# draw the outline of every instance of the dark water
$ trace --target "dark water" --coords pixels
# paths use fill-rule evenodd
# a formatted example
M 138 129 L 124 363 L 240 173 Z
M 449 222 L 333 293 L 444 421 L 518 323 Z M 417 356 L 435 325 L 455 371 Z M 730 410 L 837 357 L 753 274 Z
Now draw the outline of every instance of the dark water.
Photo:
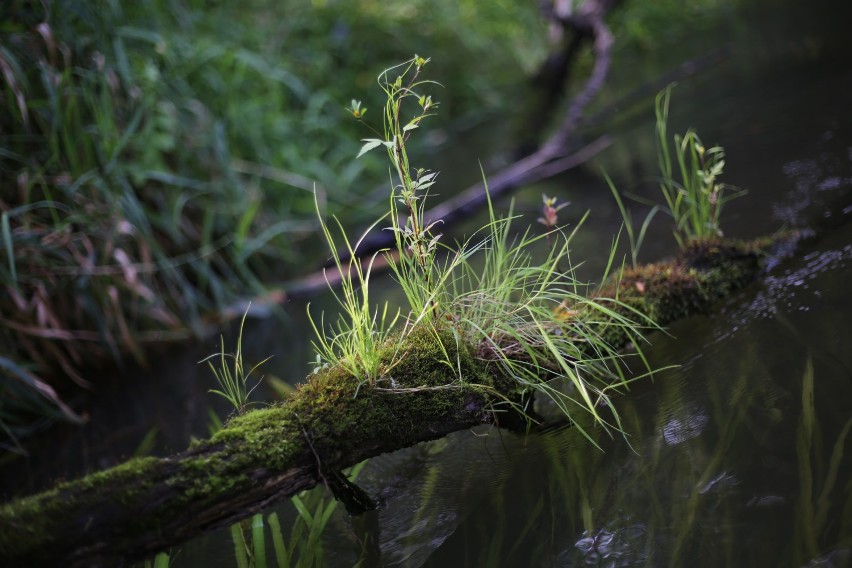
M 442 440 L 371 460 L 360 474 L 358 483 L 384 503 L 381 510 L 354 520 L 336 511 L 322 539 L 328 566 L 352 566 L 362 553 L 358 540 L 369 536 L 378 544 L 362 565 L 448 566 L 852 566 L 852 335 L 849 272 L 852 250 L 852 43 L 832 28 L 847 24 L 830 6 L 787 14 L 739 16 L 674 44 L 659 58 L 618 54 L 607 103 L 685 60 L 724 46 L 727 55 L 721 63 L 680 84 L 673 94 L 672 132 L 695 126 L 705 142 L 723 144 L 729 156 L 724 180 L 750 190 L 747 197 L 730 203 L 723 225 L 727 235 L 748 238 L 791 226 L 813 231 L 792 257 L 775 263 L 767 277 L 732 298 L 708 317 L 691 318 L 654 337 L 646 352 L 657 367 L 678 366 L 640 383 L 617 402 L 628 440 L 599 433 L 600 452 L 569 427 L 523 437 L 494 430 L 457 433 Z M 155 427 L 154 450 L 164 452 L 182 450 L 190 435 L 205 435 L 211 376 L 195 362 L 218 347 L 211 340 L 178 359 L 168 353 L 162 382 L 140 381 L 149 370 L 134 371 L 101 398 L 86 429 L 43 442 L 53 449 L 45 457 L 36 453 L 21 469 L 31 472 L 31 483 L 107 465 L 134 451 L 147 431 Z M 606 252 L 621 219 L 597 172 L 606 167 L 622 190 L 657 200 L 651 99 L 616 114 L 613 146 L 587 170 L 519 191 L 517 209 L 534 220 L 543 192 L 572 202 L 563 219 L 574 222 L 588 208 L 593 216 L 575 244 L 574 258 L 589 258 L 588 277 L 600 271 L 592 259 Z M 250 322 L 249 360 L 276 354 L 266 373 L 282 377 L 304 376 L 311 358 L 302 305 L 290 305 L 286 327 L 267 319 Z M 176 566 L 234 566 L 234 549 L 229 532 L 223 531 L 188 544 L 171 558 Z M 658 217 L 643 253 L 651 260 L 675 249 L 664 218 Z M 278 507 L 286 537 L 295 514 L 290 503 Z M 469 156 L 474 178 L 479 157 Z M 46 469 L 58 457 L 63 469 Z M 646 208 L 636 205 L 634 215 L 640 218 Z M 321 499 L 323 489 L 306 498 Z

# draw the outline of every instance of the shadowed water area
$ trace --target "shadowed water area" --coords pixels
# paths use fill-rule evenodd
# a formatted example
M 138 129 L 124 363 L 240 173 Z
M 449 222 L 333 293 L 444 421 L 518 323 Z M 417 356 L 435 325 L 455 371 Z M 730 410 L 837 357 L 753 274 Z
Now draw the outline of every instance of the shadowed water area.
M 706 143 L 724 145 L 729 160 L 723 180 L 749 190 L 747 197 L 731 202 L 722 222 L 727 236 L 750 238 L 788 226 L 810 232 L 791 257 L 773 263 L 767 275 L 705 316 L 691 318 L 651 337 L 645 352 L 654 368 L 671 367 L 633 385 L 629 394 L 616 399 L 626 437 L 597 432 L 598 450 L 575 430 L 559 423 L 524 437 L 491 429 L 464 432 L 371 460 L 358 475 L 358 484 L 381 503 L 380 509 L 353 520 L 340 509 L 331 516 L 322 538 L 325 566 L 352 566 L 361 558 L 364 566 L 852 566 L 852 337 L 849 268 L 852 258 L 852 62 L 849 35 L 833 29 L 845 19 L 804 9 L 798 14 L 755 14 L 749 21 L 729 20 L 723 29 L 704 30 L 658 59 L 617 53 L 608 93 L 627 92 L 685 60 L 723 49 L 721 61 L 675 88 L 670 133 L 694 126 Z M 211 342 L 164 355 L 162 369 L 130 371 L 129 377 L 98 393 L 90 423 L 81 430 L 51 433 L 25 465 L 33 483 L 111 464 L 135 451 L 151 427 L 156 452 L 183 450 L 191 435 L 206 435 L 212 376 L 197 362 L 217 347 Z M 590 279 L 601 270 L 594 258 L 605 253 L 622 220 L 597 171 L 604 166 L 622 191 L 658 201 L 652 99 L 625 109 L 603 128 L 615 142 L 588 170 L 519 191 L 516 209 L 533 223 L 543 192 L 573 202 L 563 220 L 574 223 L 589 208 L 593 216 L 574 243 L 573 258 L 592 259 L 584 268 Z M 311 358 L 303 305 L 288 304 L 286 324 L 270 318 L 250 322 L 246 358 L 257 360 L 274 353 L 266 372 L 277 377 L 303 378 Z M 221 531 L 190 543 L 172 555 L 172 566 L 235 566 L 231 532 Z M 666 218 L 660 215 L 651 229 L 642 257 L 650 261 L 675 251 Z M 286 502 L 278 508 L 286 540 L 296 510 Z M 479 154 L 468 155 L 469 170 L 458 176 L 475 175 Z M 317 489 L 305 501 L 314 504 L 325 490 Z M 641 219 L 647 209 L 637 204 L 633 217 Z M 317 309 L 334 309 L 327 297 Z M 443 170 L 442 179 L 453 179 L 455 172 Z

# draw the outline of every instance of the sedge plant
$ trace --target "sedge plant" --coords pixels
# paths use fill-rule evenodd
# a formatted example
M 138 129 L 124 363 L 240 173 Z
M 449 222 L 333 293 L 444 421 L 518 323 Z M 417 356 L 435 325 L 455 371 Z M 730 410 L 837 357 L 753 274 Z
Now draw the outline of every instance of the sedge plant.
M 506 218 L 498 218 L 489 199 L 489 222 L 480 265 L 465 261 L 453 281 L 455 288 L 451 305 L 452 318 L 466 341 L 479 345 L 479 354 L 498 363 L 502 373 L 518 382 L 526 391 L 539 393 L 551 401 L 564 416 L 576 417 L 578 411 L 588 413 L 597 425 L 621 431 L 620 423 L 611 401 L 611 393 L 643 375 L 628 379 L 625 370 L 625 355 L 609 338 L 613 329 L 617 329 L 637 347 L 635 354 L 651 372 L 641 350 L 641 331 L 656 326 L 650 319 L 616 299 L 590 298 L 590 286 L 575 279 L 569 244 L 588 215 L 583 216 L 571 233 L 554 230 L 542 235 L 532 235 L 528 230 L 517 237 L 512 231 L 512 208 Z M 535 259 L 531 250 L 543 239 L 552 241 L 544 260 Z M 574 419 L 575 425 L 592 444 L 597 445 L 592 436 Z M 614 266 L 615 245 L 610 252 L 608 266 Z M 601 411 L 605 406 L 611 409 L 611 423 Z
M 220 351 L 209 356 L 198 362 L 202 363 L 207 362 L 220 388 L 208 391 L 227 399 L 237 411 L 241 411 L 249 405 L 248 398 L 256 387 L 260 384 L 260 379 L 253 387 L 249 387 L 249 379 L 254 372 L 272 357 L 268 357 L 247 370 L 243 361 L 242 340 L 245 321 L 250 307 L 250 303 L 241 320 L 236 346 L 236 351 L 232 353 L 225 353 L 224 338 L 220 335 Z M 214 360 L 218 356 L 220 365 L 215 365 Z
M 707 149 L 694 129 L 689 128 L 684 135 L 675 134 L 673 151 L 669 144 L 667 129 L 672 84 L 657 95 L 655 103 L 659 167 L 661 172 L 660 185 L 668 210 L 675 222 L 674 236 L 682 249 L 690 241 L 718 237 L 722 235 L 719 221 L 723 207 L 728 201 L 744 195 L 745 191 L 718 181 L 723 172 L 725 164 L 723 147 L 715 146 Z

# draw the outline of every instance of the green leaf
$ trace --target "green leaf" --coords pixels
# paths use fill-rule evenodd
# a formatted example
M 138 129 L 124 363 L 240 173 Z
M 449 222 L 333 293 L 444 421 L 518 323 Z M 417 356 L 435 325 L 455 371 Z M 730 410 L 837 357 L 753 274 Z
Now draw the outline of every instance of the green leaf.
M 238 568 L 249 568 L 249 563 L 246 544 L 242 529 L 239 523 L 234 523 L 230 529 L 234 547 L 235 560 Z
M 266 568 L 266 549 L 264 531 L 264 521 L 262 512 L 252 516 L 252 541 L 253 547 L 255 568 Z
M 154 562 L 154 568 L 168 568 L 169 564 L 170 554 L 163 552 L 156 555 Z
M 16 291 L 18 286 L 17 279 L 16 266 L 13 241 L 10 226 L 8 212 L 4 212 L 0 218 L 0 221 L 2 225 L 2 239 L 7 255 L 7 260 L 11 276 L 11 283 Z
M 379 139 L 361 139 L 365 143 L 356 157 L 356 159 L 361 157 L 362 155 L 379 146 L 384 144 L 387 145 L 386 141 Z
M 286 548 L 283 537 L 279 520 L 277 514 L 273 512 L 267 518 L 271 530 L 275 555 L 279 568 L 284 568 L 290 565 L 289 555 Z

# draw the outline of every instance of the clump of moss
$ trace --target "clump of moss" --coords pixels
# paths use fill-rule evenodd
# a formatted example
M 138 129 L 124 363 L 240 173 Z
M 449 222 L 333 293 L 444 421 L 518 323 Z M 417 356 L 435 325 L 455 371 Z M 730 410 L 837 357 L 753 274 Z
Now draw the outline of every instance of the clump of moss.
M 371 382 L 347 374 L 339 367 L 327 369 L 311 376 L 288 401 L 288 408 L 304 428 L 306 437 L 319 441 L 325 454 L 333 459 L 356 443 L 368 448 L 393 447 L 403 440 L 416 440 L 422 436 L 424 428 L 439 431 L 441 422 L 455 425 L 461 420 L 469 421 L 476 410 L 482 410 L 481 421 L 488 421 L 484 409 L 493 383 L 484 363 L 474 358 L 472 346 L 460 344 L 449 330 L 423 326 L 411 331 L 401 343 L 390 342 L 382 354 L 384 374 Z
M 679 257 L 671 261 L 644 265 L 627 269 L 607 282 L 598 292 L 598 296 L 617 298 L 625 306 L 646 314 L 658 324 L 663 325 L 690 315 L 707 312 L 717 302 L 754 279 L 759 270 L 770 241 L 743 242 L 711 239 L 690 242 Z M 607 339 L 614 345 L 624 345 L 624 338 L 617 328 L 607 330 Z

